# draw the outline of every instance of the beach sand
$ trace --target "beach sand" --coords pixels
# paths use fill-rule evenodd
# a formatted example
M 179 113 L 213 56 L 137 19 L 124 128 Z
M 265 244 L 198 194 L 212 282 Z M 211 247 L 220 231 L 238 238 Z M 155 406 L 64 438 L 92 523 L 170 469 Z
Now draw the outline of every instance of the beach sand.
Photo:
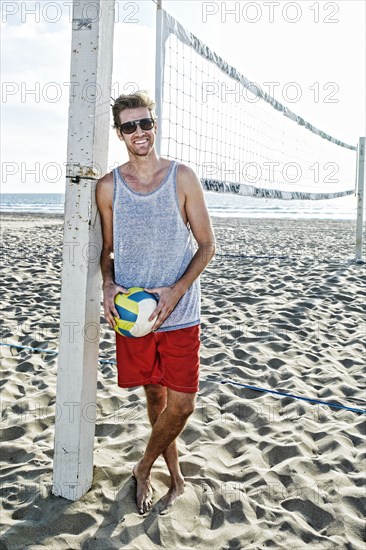
M 228 382 L 235 382 L 365 409 L 363 357 L 365 281 L 365 266 L 353 262 L 355 233 L 354 222 L 311 220 L 260 220 L 212 218 L 218 242 L 217 255 L 202 275 L 202 332 L 200 389 L 196 408 L 178 442 L 186 490 L 166 515 L 158 515 L 156 507 L 143 517 L 137 513 L 131 469 L 143 452 L 150 431 L 142 388 L 123 390 L 117 387 L 115 364 L 101 363 L 98 376 L 97 405 L 93 487 L 79 501 L 73 502 L 51 495 L 57 356 L 2 346 L 2 415 L 3 441 L 1 455 L 2 550 L 54 548 L 58 550 L 156 549 L 279 549 L 364 550 L 363 536 L 365 449 L 365 414 L 249 389 Z M 63 220 L 61 216 L 21 215 L 6 214 L 2 223 L 4 276 L 2 280 L 3 306 L 2 342 L 57 350 Z M 169 479 L 162 457 L 153 466 L 154 503 L 166 492 Z M 114 334 L 103 322 L 100 345 L 100 357 L 114 361 Z

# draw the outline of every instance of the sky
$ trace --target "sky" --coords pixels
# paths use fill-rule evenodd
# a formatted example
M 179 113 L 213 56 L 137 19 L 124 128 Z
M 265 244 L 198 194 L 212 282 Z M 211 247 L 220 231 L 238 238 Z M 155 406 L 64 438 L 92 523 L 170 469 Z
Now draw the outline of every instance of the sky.
M 361 0 L 316 1 L 300 0 L 296 2 L 282 1 L 203 2 L 199 1 L 163 0 L 163 7 L 194 34 L 244 75 L 301 117 L 340 140 L 357 145 L 358 137 L 365 134 L 365 2 Z M 2 34 L 1 39 L 2 93 L 1 98 L 2 192 L 61 192 L 65 190 L 64 168 L 67 140 L 69 91 L 71 39 L 71 1 L 2 0 L 1 5 Z M 153 0 L 133 1 L 116 1 L 112 90 L 114 96 L 137 88 L 147 89 L 154 95 L 155 37 L 155 4 Z M 109 168 L 127 160 L 124 148 L 111 128 L 109 139 Z M 288 92 L 294 91 L 293 82 L 299 92 L 296 98 Z

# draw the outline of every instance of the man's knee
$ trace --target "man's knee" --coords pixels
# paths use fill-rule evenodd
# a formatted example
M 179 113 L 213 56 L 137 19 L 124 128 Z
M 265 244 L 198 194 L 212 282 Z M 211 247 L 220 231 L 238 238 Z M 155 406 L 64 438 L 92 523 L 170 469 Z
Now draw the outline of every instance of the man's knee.
M 193 413 L 195 408 L 195 404 L 193 403 L 186 403 L 181 406 L 181 410 L 180 411 L 182 416 L 186 417 L 187 418 Z
M 175 415 L 187 418 L 194 412 L 195 406 L 195 394 L 185 394 L 176 392 L 175 391 L 173 397 L 170 391 L 168 402 L 168 407 L 171 413 Z
M 144 387 L 147 398 L 149 402 L 152 406 L 157 407 L 166 406 L 167 392 L 165 387 L 158 385 L 151 384 L 144 386 Z

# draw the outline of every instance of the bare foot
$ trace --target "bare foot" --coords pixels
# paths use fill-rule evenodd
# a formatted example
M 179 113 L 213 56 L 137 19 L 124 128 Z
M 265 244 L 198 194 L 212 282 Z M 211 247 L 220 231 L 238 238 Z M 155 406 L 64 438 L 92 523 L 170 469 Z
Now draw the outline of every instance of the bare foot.
M 144 476 L 139 470 L 139 462 L 133 467 L 133 475 L 137 481 L 136 496 L 136 501 L 138 510 L 140 514 L 144 514 L 146 512 L 151 508 L 153 492 L 150 480 L 150 476 Z
M 160 515 L 161 514 L 169 509 L 173 504 L 177 497 L 183 494 L 185 482 L 183 477 L 179 477 L 178 479 L 172 480 L 170 488 L 166 495 L 160 499 L 158 505 Z

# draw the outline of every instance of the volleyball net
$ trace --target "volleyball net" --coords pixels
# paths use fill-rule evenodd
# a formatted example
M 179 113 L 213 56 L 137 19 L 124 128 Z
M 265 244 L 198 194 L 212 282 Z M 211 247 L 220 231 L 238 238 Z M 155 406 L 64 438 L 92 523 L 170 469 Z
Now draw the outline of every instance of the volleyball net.
M 158 151 L 165 157 L 178 160 L 192 167 L 198 175 L 205 190 L 259 197 L 286 199 L 330 199 L 355 193 L 357 147 L 343 142 L 318 129 L 262 90 L 259 85 L 250 81 L 184 27 L 164 10 L 159 9 L 157 23 L 156 97 L 159 123 L 157 142 Z

